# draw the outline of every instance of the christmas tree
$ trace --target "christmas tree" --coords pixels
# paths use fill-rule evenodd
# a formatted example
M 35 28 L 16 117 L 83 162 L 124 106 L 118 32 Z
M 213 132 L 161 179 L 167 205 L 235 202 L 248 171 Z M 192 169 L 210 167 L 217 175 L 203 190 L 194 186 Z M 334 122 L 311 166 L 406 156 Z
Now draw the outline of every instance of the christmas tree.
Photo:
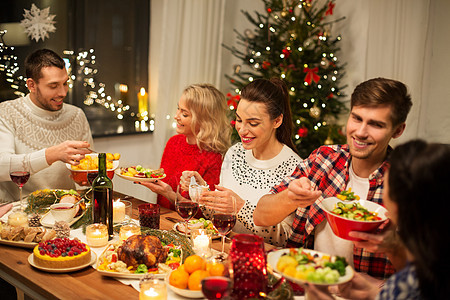
M 234 74 L 226 76 L 234 87 L 234 93 L 227 93 L 229 110 L 234 114 L 239 98 L 240 90 L 247 84 L 257 78 L 267 78 L 277 77 L 283 79 L 288 87 L 295 130 L 293 140 L 301 157 L 305 158 L 315 149 L 324 144 L 344 143 L 345 139 L 337 122 L 339 115 L 347 110 L 341 99 L 345 96 L 341 91 L 344 87 L 338 84 L 344 75 L 343 66 L 338 60 L 336 54 L 339 50 L 340 36 L 333 38 L 330 33 L 332 24 L 344 18 L 337 19 L 333 17 L 334 1 L 329 2 L 306 0 L 263 0 L 265 4 L 265 13 L 255 12 L 256 17 L 245 11 L 241 11 L 249 21 L 256 27 L 252 30 L 246 29 L 243 34 L 236 31 L 240 50 L 236 47 L 225 47 L 231 51 L 234 56 L 242 60 L 242 65 L 234 66 Z M 237 132 L 232 135 L 237 140 Z

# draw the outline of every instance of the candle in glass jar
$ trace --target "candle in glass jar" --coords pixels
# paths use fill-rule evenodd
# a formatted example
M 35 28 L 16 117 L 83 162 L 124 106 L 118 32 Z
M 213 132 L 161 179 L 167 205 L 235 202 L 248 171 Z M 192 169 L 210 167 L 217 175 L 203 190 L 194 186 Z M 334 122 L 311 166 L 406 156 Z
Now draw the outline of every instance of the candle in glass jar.
M 167 289 L 165 283 L 155 279 L 151 279 L 153 280 L 147 280 L 143 282 L 140 283 L 140 289 L 139 300 L 166 300 L 167 298 Z
M 92 224 L 86 227 L 86 236 L 87 244 L 92 247 L 100 247 L 105 246 L 108 242 L 108 233 L 107 226 L 103 224 Z
M 113 222 L 116 223 L 120 223 L 124 221 L 125 217 L 125 203 L 121 202 L 119 198 L 118 200 L 113 202 Z
M 27 214 L 21 211 L 15 211 L 17 212 L 12 212 L 8 217 L 8 224 L 13 227 L 20 227 L 18 226 L 24 227 L 28 227 L 28 219 Z
M 198 255 L 204 257 L 209 257 L 211 254 L 211 237 L 210 237 L 205 229 L 200 229 L 196 230 L 193 230 L 192 234 L 193 248 L 194 252 Z
M 137 235 L 141 234 L 140 227 L 132 224 L 130 225 L 125 225 L 121 227 L 119 236 L 121 240 L 125 240 L 129 238 L 129 237 L 133 235 Z

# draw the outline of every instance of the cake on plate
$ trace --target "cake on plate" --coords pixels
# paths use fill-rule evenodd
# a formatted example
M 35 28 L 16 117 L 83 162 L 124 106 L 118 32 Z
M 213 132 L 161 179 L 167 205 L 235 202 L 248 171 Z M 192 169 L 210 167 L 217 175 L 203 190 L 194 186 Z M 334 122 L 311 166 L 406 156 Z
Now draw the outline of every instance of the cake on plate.
M 34 263 L 39 266 L 47 268 L 55 268 L 59 269 L 77 267 L 89 263 L 91 259 L 91 250 L 88 246 L 77 239 L 61 238 L 58 238 L 39 243 L 34 249 L 33 252 Z

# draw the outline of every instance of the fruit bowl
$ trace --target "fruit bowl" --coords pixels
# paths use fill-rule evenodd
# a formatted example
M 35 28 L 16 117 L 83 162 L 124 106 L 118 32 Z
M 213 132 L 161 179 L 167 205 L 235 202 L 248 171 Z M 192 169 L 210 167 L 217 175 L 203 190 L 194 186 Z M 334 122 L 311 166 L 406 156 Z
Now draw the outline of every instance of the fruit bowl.
M 73 169 L 71 164 L 66 163 L 66 167 L 71 171 L 72 178 L 77 184 L 82 185 L 86 185 L 87 182 L 88 184 L 87 175 L 89 173 L 98 172 L 98 169 L 89 170 L 85 169 Z M 107 175 L 111 180 L 114 176 L 114 171 L 118 168 L 119 164 L 119 160 L 113 160 L 112 163 L 112 168 L 108 168 L 107 171 Z M 92 153 L 90 154 L 86 154 L 85 157 L 89 157 L 97 159 L 98 154 L 96 153 Z
M 360 239 L 351 237 L 347 234 L 351 231 L 355 231 L 366 232 L 370 233 L 375 231 L 379 226 L 387 220 L 386 214 L 387 210 L 382 206 L 374 202 L 366 200 L 343 201 L 335 197 L 331 197 L 323 200 L 321 203 L 326 213 L 326 218 L 332 229 L 334 234 L 339 237 L 347 240 L 356 241 L 360 241 Z M 338 202 L 344 202 L 345 204 L 358 202 L 364 207 L 371 212 L 377 213 L 381 220 L 371 221 L 365 221 L 353 220 L 336 215 L 332 211 L 336 206 Z
M 200 290 L 194 290 L 184 289 L 178 288 L 170 284 L 169 280 L 170 274 L 170 272 L 165 278 L 166 285 L 167 285 L 170 290 L 171 290 L 176 294 L 183 297 L 190 298 L 202 298 L 204 297 L 202 291 Z

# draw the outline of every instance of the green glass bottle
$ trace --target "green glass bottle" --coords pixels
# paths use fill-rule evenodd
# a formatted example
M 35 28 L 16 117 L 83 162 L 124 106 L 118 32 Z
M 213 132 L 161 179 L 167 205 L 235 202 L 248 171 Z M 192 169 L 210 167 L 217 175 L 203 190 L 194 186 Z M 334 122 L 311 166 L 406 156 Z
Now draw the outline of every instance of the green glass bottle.
M 111 180 L 107 175 L 106 168 L 106 153 L 99 153 L 98 156 L 99 161 L 98 164 L 98 176 L 94 180 L 92 184 L 93 198 L 92 204 L 93 206 L 92 210 L 93 214 L 92 218 L 94 223 L 100 223 L 105 224 L 108 228 L 109 239 L 112 239 L 114 234 L 113 231 L 113 184 Z

